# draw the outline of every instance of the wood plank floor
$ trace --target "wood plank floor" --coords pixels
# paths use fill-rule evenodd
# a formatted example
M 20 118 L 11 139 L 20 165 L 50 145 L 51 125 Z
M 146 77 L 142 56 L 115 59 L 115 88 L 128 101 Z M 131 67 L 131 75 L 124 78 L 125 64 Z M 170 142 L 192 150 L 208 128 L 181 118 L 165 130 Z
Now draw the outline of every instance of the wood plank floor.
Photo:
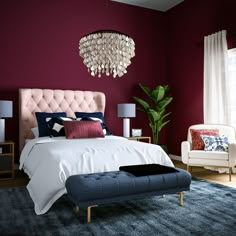
M 230 183 L 228 174 L 220 174 L 217 172 L 208 170 L 201 167 L 193 167 L 192 172 L 191 171 L 192 176 L 198 177 L 209 181 L 214 182 L 232 187 L 236 188 L 236 174 L 232 174 L 232 180 Z M 1 175 L 0 178 L 0 188 L 5 187 L 9 187 L 26 186 L 29 181 L 29 179 L 26 174 L 23 171 L 17 170 L 15 172 L 15 178 L 13 179 L 4 179 Z M 181 168 L 186 170 L 186 166 L 182 162 L 173 160 L 174 163 L 176 167 Z
M 9 179 L 9 176 L 6 175 L 4 176 L 1 175 L 0 178 L 0 188 L 5 187 L 13 187 L 26 186 L 29 181 L 29 179 L 28 177 L 24 172 L 19 170 L 15 170 L 15 178 L 13 179 Z
M 207 180 L 211 182 L 215 182 L 221 184 L 236 188 L 236 174 L 232 174 L 232 178 L 230 183 L 229 179 L 229 175 L 224 173 L 222 174 L 219 173 L 215 171 L 208 170 L 204 168 L 200 167 L 192 167 L 192 171 L 191 172 L 192 176 Z M 184 164 L 182 162 L 173 160 L 174 163 L 176 167 L 187 170 L 187 166 Z

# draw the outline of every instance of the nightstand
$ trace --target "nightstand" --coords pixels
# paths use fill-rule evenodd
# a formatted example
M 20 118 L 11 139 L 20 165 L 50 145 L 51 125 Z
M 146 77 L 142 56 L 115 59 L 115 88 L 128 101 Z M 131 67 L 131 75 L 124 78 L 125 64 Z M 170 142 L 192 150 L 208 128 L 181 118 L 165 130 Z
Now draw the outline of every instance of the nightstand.
M 7 176 L 7 174 L 11 174 L 11 178 L 13 178 L 15 177 L 14 168 L 14 149 L 15 143 L 12 141 L 6 141 L 0 143 L 0 176 L 1 174 L 0 179 L 2 175 Z M 7 179 L 5 177 L 1 179 Z
M 145 140 L 149 143 L 151 143 L 151 137 L 147 136 L 131 136 L 133 137 L 128 137 L 129 140 L 133 140 L 140 141 Z

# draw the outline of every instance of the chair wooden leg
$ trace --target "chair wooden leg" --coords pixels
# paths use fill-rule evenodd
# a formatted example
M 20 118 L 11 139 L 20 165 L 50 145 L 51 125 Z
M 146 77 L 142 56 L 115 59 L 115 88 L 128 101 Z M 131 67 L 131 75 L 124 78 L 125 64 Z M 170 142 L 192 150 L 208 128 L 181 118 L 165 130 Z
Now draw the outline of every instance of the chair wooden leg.
M 191 170 L 191 166 L 187 165 L 187 171 L 190 172 Z
M 232 167 L 230 167 L 229 170 L 229 180 L 231 183 L 231 177 L 232 171 Z

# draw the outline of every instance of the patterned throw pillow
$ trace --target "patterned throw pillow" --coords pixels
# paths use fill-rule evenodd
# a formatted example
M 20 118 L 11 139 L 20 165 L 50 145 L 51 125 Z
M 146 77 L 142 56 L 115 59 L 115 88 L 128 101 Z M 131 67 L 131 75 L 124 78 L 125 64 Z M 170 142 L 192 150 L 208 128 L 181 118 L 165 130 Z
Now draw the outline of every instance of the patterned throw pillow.
M 75 118 L 67 117 L 48 117 L 47 119 L 46 117 L 46 122 L 49 128 L 50 132 L 50 136 L 56 137 L 61 136 L 65 136 L 64 123 L 64 121 L 71 121 L 75 120 Z
M 105 120 L 102 112 L 94 112 L 90 113 L 84 112 L 75 112 L 75 116 L 77 117 L 77 120 L 83 121 L 81 120 L 95 121 L 99 121 L 101 124 L 101 126 L 105 135 L 111 135 L 111 133 L 105 123 Z
M 39 137 L 50 136 L 50 131 L 46 122 L 46 118 L 51 117 L 65 117 L 68 115 L 64 112 L 57 112 L 53 113 L 45 112 L 35 112 L 35 115 L 37 120 L 39 132 Z
M 213 151 L 228 152 L 228 148 L 229 144 L 228 139 L 227 137 L 223 135 L 221 136 L 213 136 L 201 135 L 201 137 L 205 145 L 204 151 Z
M 219 130 L 215 129 L 190 129 L 190 131 L 192 139 L 192 150 L 204 150 L 204 146 L 205 146 L 203 141 L 200 135 L 210 135 L 212 136 L 219 135 Z
M 104 139 L 104 134 L 100 123 L 99 121 L 64 121 L 64 123 L 66 138 L 70 139 L 77 138 L 92 138 L 103 137 Z

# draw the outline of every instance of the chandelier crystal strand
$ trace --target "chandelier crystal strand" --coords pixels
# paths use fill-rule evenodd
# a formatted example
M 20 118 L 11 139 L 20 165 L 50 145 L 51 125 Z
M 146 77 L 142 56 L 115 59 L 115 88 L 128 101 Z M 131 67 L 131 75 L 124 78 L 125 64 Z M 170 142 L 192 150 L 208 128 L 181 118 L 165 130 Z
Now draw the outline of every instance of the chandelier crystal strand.
M 80 55 L 83 59 L 83 63 L 87 66 L 89 72 L 94 78 L 96 75 L 100 78 L 102 74 L 109 76 L 111 73 L 115 79 L 116 76 L 120 77 L 127 73 L 127 67 L 131 64 L 131 60 L 135 55 L 135 44 L 132 38 L 128 37 L 128 36 L 116 31 L 107 30 L 103 30 L 94 32 L 81 38 L 79 44 Z

